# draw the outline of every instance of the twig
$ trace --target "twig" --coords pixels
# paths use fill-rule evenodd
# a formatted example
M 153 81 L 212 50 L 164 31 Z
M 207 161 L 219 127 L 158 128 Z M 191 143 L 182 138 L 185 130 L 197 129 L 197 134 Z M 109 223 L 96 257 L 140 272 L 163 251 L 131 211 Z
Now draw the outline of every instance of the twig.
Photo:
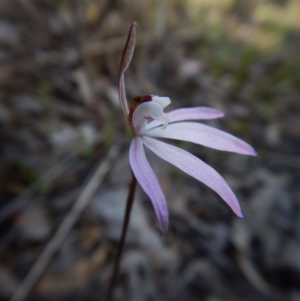
M 136 188 L 137 182 L 135 177 L 133 173 L 132 174 L 132 179 L 130 185 L 128 197 L 127 199 L 125 213 L 123 222 L 122 231 L 119 243 L 115 260 L 114 265 L 112 276 L 110 281 L 108 290 L 106 298 L 106 301 L 110 301 L 112 296 L 113 291 L 115 286 L 118 274 L 120 262 L 121 257 L 123 252 L 128 226 L 130 219 L 130 215 L 134 199 L 134 196 Z
M 88 182 L 75 202 L 70 212 L 65 218 L 52 238 L 48 243 L 40 256 L 35 263 L 12 297 L 10 301 L 21 301 L 25 299 L 38 281 L 44 271 L 54 255 L 59 248 L 69 232 L 77 220 L 79 216 L 86 207 L 99 186 L 101 182 L 110 169 L 120 152 L 120 146 L 116 143 L 110 149 L 105 159 L 100 163 Z
M 262 278 L 262 277 L 251 262 L 246 254 L 242 252 L 238 252 L 236 255 L 236 259 L 242 272 L 244 275 L 253 286 L 260 292 L 266 296 L 270 297 L 275 296 L 280 296 L 281 292 L 274 287 L 273 287 Z

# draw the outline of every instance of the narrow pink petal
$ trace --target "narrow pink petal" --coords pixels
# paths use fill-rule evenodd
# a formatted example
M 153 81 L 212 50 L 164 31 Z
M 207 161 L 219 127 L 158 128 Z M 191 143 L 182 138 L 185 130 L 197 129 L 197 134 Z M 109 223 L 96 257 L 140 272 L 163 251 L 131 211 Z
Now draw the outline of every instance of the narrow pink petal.
M 146 158 L 143 143 L 141 137 L 134 137 L 131 143 L 129 155 L 130 164 L 133 172 L 137 180 L 142 188 L 149 197 L 152 202 L 157 217 L 160 225 L 161 230 L 163 234 L 167 231 L 169 222 L 169 217 L 167 205 L 166 201 L 165 196 L 161 188 L 157 178 Z
M 183 171 L 189 175 L 202 182 L 206 185 L 212 189 L 227 203 L 237 216 L 243 217 L 240 206 L 236 197 L 228 185 L 225 181 L 215 170 L 195 156 L 188 152 L 184 150 L 169 144 L 144 136 L 142 139 L 144 144 L 157 155 L 175 166 Z
M 224 113 L 215 109 L 206 107 L 197 107 L 193 108 L 183 108 L 172 111 L 166 114 L 170 123 L 181 121 L 194 120 L 203 120 L 214 119 L 219 118 L 224 116 Z M 162 122 L 160 121 L 153 121 L 147 125 L 147 129 L 151 129 L 162 124 Z
M 224 113 L 218 110 L 212 108 L 206 107 L 194 107 L 190 108 L 183 108 L 172 111 L 168 114 L 168 116 L 171 122 L 181 121 L 188 120 L 197 120 L 214 119 L 219 118 L 224 116 Z
M 203 124 L 192 122 L 183 122 L 179 123 L 169 124 L 165 129 L 157 128 L 151 129 L 146 131 L 145 135 L 152 137 L 167 138 L 186 141 L 210 147 L 214 149 L 233 152 L 247 155 L 251 155 L 255 156 L 257 154 L 251 146 L 245 142 L 237 138 L 232 135 L 225 132 Z

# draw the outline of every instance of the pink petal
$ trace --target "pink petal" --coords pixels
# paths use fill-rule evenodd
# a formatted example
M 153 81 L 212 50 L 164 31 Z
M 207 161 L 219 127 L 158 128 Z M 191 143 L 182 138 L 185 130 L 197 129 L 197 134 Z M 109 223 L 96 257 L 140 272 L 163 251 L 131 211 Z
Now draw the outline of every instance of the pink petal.
M 146 158 L 143 143 L 141 137 L 134 137 L 131 143 L 129 155 L 130 164 L 133 172 L 137 180 L 142 188 L 149 197 L 152 202 L 157 217 L 160 225 L 161 230 L 163 234 L 168 230 L 169 217 L 168 210 L 166 201 L 165 196 L 161 188 L 157 178 Z
M 152 137 L 167 138 L 186 141 L 210 147 L 214 149 L 233 152 L 243 154 L 256 156 L 255 150 L 248 144 L 241 140 L 227 133 L 209 126 L 203 124 L 192 122 L 182 122 L 180 123 L 169 124 L 165 129 L 157 128 L 151 129 L 146 131 L 145 135 Z
M 195 120 L 201 120 L 214 119 L 219 118 L 224 116 L 224 113 L 215 109 L 206 107 L 197 107 L 193 108 L 183 108 L 172 111 L 166 114 L 170 124 L 171 123 L 180 121 Z M 162 122 L 160 121 L 153 121 L 147 125 L 147 129 L 151 129 L 162 124 Z
M 163 142 L 144 136 L 142 139 L 144 144 L 157 155 L 175 166 L 183 171 L 189 175 L 202 182 L 206 185 L 212 189 L 227 203 L 237 216 L 243 217 L 240 206 L 236 197 L 228 185 L 225 181 L 215 170 L 195 156 L 188 152 L 184 150 Z

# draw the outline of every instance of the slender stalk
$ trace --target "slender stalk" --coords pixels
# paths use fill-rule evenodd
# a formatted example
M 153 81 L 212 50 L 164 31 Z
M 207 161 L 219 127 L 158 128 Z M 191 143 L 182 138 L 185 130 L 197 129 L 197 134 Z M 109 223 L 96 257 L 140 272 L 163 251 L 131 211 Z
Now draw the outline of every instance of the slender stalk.
M 130 215 L 134 199 L 134 196 L 137 182 L 135 177 L 133 173 L 132 172 L 132 177 L 129 189 L 129 191 L 127 199 L 126 206 L 123 223 L 122 230 L 120 238 L 116 256 L 114 263 L 114 266 L 112 276 L 109 285 L 106 297 L 106 301 L 110 301 L 112 296 L 113 291 L 115 286 L 118 274 L 120 262 L 121 257 L 123 252 L 128 226 L 130 219 Z

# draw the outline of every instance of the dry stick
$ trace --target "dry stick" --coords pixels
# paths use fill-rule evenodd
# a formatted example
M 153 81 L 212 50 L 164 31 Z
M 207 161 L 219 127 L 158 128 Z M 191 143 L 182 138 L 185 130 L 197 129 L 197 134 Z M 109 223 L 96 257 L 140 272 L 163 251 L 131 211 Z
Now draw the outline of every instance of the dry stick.
M 10 301 L 21 301 L 25 299 L 39 279 L 45 269 L 51 260 L 56 251 L 57 251 L 81 213 L 86 207 L 99 186 L 101 182 L 110 169 L 120 152 L 120 146 L 115 143 L 110 149 L 106 157 L 99 165 L 82 191 L 69 213 L 63 221 L 54 235 L 45 248 L 42 253 L 29 272 L 12 297 Z
M 123 252 L 128 226 L 130 219 L 130 215 L 134 199 L 134 196 L 136 188 L 137 182 L 135 177 L 133 173 L 132 174 L 132 179 L 130 185 L 128 197 L 127 199 L 125 213 L 123 223 L 121 236 L 120 238 L 114 265 L 112 276 L 109 285 L 106 298 L 106 301 L 110 301 L 112 296 L 113 291 L 115 286 L 118 274 L 120 262 L 121 257 Z
M 245 252 L 237 252 L 236 257 L 236 259 L 242 272 L 248 281 L 259 291 L 265 295 L 269 297 L 276 296 L 274 295 L 279 296 L 280 292 L 273 288 L 265 281 L 252 263 L 251 261 Z

